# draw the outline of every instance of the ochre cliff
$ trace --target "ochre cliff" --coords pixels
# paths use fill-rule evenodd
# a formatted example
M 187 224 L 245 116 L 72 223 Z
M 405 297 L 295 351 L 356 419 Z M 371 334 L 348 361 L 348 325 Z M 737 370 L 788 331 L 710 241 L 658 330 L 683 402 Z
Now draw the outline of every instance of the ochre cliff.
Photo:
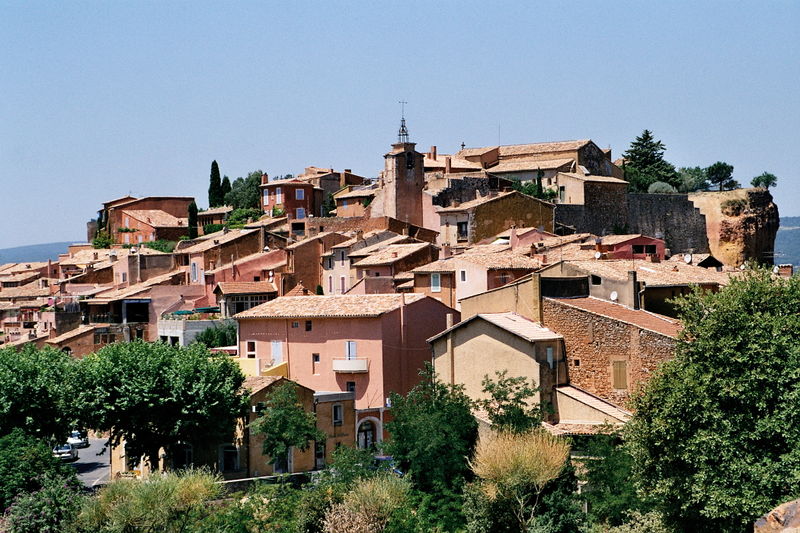
M 712 255 L 728 266 L 736 267 L 751 259 L 763 263 L 771 264 L 773 260 L 775 238 L 779 227 L 779 216 L 777 206 L 768 190 L 759 188 L 729 190 L 727 191 L 694 193 L 689 195 L 689 199 L 705 217 L 709 248 Z

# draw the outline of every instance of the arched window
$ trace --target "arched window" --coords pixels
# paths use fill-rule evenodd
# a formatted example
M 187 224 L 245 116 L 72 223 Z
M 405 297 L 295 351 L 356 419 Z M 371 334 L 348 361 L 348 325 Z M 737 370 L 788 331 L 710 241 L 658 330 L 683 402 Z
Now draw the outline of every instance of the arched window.
M 358 427 L 357 438 L 358 448 L 363 449 L 368 449 L 374 447 L 377 441 L 376 434 L 376 426 L 371 420 L 363 420 Z

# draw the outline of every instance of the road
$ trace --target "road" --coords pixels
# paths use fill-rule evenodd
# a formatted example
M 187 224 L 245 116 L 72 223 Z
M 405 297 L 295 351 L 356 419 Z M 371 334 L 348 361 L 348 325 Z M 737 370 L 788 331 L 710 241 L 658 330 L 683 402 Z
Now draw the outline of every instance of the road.
M 79 459 L 71 464 L 76 468 L 78 477 L 85 486 L 91 489 L 105 484 L 109 482 L 110 462 L 110 450 L 106 450 L 102 455 L 97 455 L 103 448 L 104 439 L 89 438 L 89 448 L 79 448 Z

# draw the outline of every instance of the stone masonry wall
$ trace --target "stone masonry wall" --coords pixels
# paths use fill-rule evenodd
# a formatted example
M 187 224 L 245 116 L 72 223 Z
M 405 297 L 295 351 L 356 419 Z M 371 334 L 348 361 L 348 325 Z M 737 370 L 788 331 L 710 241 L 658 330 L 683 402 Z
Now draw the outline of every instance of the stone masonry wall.
M 672 254 L 692 251 L 696 253 L 708 253 L 709 247 L 706 226 L 706 218 L 694 205 L 685 194 L 632 194 L 628 195 L 628 224 L 630 233 L 640 233 L 650 236 L 663 238 Z
M 564 336 L 569 383 L 622 407 L 627 407 L 632 393 L 647 382 L 659 364 L 673 357 L 676 342 L 673 338 L 627 323 L 570 306 L 568 301 L 545 298 L 542 301 L 545 326 Z M 612 361 L 627 361 L 628 390 L 617 390 L 612 387 Z

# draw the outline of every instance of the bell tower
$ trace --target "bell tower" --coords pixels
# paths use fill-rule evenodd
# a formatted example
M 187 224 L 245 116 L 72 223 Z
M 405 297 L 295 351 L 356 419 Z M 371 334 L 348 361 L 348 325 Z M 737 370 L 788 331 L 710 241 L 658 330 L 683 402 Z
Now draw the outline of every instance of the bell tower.
M 422 227 L 423 218 L 422 211 L 422 192 L 425 184 L 424 175 L 424 155 L 415 151 L 415 143 L 410 142 L 403 111 L 400 127 L 398 131 L 398 142 L 392 145 L 392 150 L 385 155 L 385 165 L 382 180 L 385 201 L 384 214 L 391 217 Z

